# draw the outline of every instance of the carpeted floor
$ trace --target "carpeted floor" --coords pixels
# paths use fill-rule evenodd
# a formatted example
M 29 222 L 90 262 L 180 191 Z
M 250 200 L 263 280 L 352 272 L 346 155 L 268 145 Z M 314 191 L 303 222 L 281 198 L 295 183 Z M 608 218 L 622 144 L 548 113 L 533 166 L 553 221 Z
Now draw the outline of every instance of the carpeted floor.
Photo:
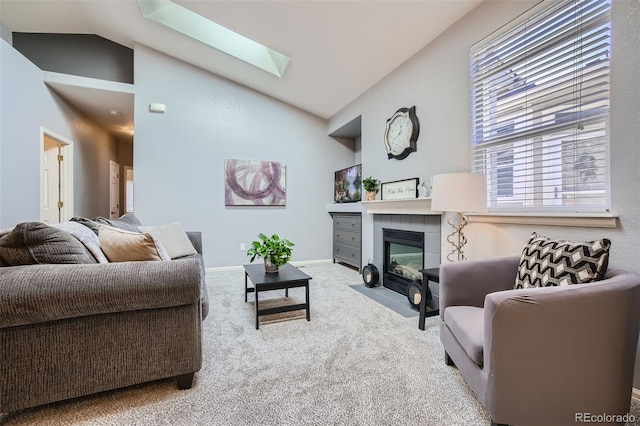
M 211 303 L 210 315 L 203 324 L 203 366 L 190 390 L 178 391 L 173 380 L 165 380 L 12 413 L 0 418 L 0 423 L 10 425 L 366 425 L 489 425 L 489 419 L 455 368 L 445 366 L 438 336 L 438 317 L 427 318 L 425 331 L 418 330 L 416 317 L 407 318 L 349 287 L 362 281 L 358 272 L 337 264 L 319 263 L 306 265 L 303 270 L 311 276 L 311 322 L 304 320 L 304 312 L 279 314 L 262 320 L 258 331 L 254 326 L 254 303 L 244 303 L 244 276 L 242 268 L 210 272 L 207 279 Z M 264 294 L 265 305 L 281 303 L 283 296 L 282 291 Z M 304 289 L 291 289 L 290 299 L 304 300 Z

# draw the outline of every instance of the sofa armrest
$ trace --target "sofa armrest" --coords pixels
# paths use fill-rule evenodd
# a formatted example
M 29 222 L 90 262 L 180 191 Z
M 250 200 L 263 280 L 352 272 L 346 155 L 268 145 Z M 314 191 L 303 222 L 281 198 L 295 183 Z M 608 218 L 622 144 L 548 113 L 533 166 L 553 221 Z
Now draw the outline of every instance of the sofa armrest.
M 440 314 L 443 319 L 445 307 L 452 306 L 468 306 L 483 307 L 485 297 L 488 293 L 514 288 L 519 261 L 519 257 L 507 257 L 493 258 L 446 263 L 440 265 L 439 280 L 440 302 Z
M 193 304 L 199 303 L 200 294 L 201 272 L 199 260 L 186 258 L 169 261 L 125 262 L 104 264 L 42 265 L 30 265 L 0 268 L 0 327 L 9 327 L 90 315 L 161 308 Z
M 488 410 L 498 418 L 511 418 L 519 412 L 526 412 L 527 406 L 554 407 L 561 400 L 568 413 L 587 412 L 595 406 L 579 406 L 586 401 L 599 401 L 602 412 L 619 413 L 630 400 L 640 319 L 640 274 L 623 272 L 601 282 L 578 285 L 513 290 L 491 293 L 486 296 L 484 312 L 484 370 L 489 373 L 485 400 Z M 567 424 L 575 421 L 563 411 L 562 416 L 567 416 Z
M 186 231 L 186 233 L 189 239 L 197 252 L 201 255 L 202 255 L 202 235 L 200 231 Z

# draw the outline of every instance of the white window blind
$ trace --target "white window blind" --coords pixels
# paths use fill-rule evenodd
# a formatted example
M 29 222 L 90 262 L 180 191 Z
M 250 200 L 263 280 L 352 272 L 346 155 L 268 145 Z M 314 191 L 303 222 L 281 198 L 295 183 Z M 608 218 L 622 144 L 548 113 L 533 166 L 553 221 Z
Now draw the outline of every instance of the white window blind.
M 610 40 L 610 0 L 561 0 L 538 10 L 473 46 L 470 53 L 471 87 L 472 170 L 487 175 L 489 211 L 570 211 L 575 212 L 608 211 L 610 206 L 609 185 L 609 74 Z

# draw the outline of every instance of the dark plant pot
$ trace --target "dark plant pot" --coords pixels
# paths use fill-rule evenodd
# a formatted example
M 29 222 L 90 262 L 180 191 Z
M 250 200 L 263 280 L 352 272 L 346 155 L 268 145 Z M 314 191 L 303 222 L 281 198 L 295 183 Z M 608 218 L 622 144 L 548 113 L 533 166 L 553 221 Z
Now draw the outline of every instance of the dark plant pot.
M 278 265 L 273 264 L 270 260 L 270 259 L 265 258 L 264 261 L 265 268 L 265 272 L 270 273 L 277 273 L 278 271 Z

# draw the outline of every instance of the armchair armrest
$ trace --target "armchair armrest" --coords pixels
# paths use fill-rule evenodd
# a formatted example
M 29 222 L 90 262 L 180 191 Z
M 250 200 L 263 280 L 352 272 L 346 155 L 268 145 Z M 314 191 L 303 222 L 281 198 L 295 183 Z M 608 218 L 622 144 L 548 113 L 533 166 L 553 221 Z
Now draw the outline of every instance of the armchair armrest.
M 503 290 L 512 289 L 515 283 L 519 261 L 519 257 L 505 257 L 447 263 L 440 266 L 439 280 L 440 300 L 440 314 L 443 319 L 445 307 L 452 306 L 468 306 L 483 307 L 485 296 L 489 293 Z
M 90 315 L 178 306 L 199 303 L 200 293 L 201 271 L 198 259 L 185 258 L 168 261 L 126 262 L 104 264 L 42 265 L 30 265 L 0 268 L 0 327 L 8 327 Z
M 486 296 L 484 311 L 484 371 L 489 372 L 485 400 L 487 408 L 496 418 L 513 418 L 519 412 L 527 412 L 527 406 L 547 407 L 538 414 L 540 418 L 529 419 L 534 424 L 542 424 L 549 418 L 566 418 L 568 423 L 574 422 L 573 413 L 585 412 L 626 413 L 630 399 L 639 329 L 640 275 L 629 272 L 621 272 L 613 277 L 597 283 L 556 287 L 511 290 L 492 293 Z M 591 405 L 583 407 L 584 401 L 592 401 Z M 562 400 L 561 408 L 556 402 Z

